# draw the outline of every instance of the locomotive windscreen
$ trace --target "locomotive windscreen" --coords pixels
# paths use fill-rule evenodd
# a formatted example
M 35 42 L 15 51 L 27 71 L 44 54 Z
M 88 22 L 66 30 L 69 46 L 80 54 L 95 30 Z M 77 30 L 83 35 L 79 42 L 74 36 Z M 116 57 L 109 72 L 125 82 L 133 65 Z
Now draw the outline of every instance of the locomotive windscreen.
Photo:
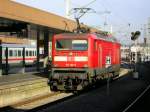
M 58 39 L 60 40 L 56 40 L 55 48 L 58 50 L 87 50 L 88 46 L 88 44 L 87 40 L 83 40 L 75 39 L 76 40 L 72 39 Z

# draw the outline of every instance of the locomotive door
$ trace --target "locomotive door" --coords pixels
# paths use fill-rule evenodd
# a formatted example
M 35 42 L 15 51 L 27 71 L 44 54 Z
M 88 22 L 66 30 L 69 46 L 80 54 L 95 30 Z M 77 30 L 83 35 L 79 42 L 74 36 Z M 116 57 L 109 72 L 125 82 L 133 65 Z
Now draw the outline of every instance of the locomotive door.
M 102 48 L 101 44 L 98 44 L 98 67 L 102 68 Z

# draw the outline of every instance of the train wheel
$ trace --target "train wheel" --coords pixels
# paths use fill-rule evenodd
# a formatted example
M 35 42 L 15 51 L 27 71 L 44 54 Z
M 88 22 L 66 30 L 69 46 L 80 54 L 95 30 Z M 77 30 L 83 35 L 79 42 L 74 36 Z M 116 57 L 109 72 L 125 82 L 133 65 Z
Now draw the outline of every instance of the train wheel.
M 53 91 L 57 91 L 58 90 L 57 86 L 57 82 L 54 82 L 50 85 L 50 89 Z
M 89 85 L 89 81 L 83 81 L 83 86 L 86 87 Z
M 81 84 L 80 83 L 77 87 L 77 89 L 78 91 L 83 89 L 83 85 Z
M 119 76 L 119 72 L 114 72 L 113 74 L 113 78 L 111 79 L 116 80 Z
M 82 90 L 88 87 L 89 83 L 89 81 L 85 80 L 86 81 L 82 81 L 77 87 L 77 90 Z
M 58 91 L 57 86 L 50 86 L 50 89 L 53 91 L 57 91 L 57 89 Z
M 78 94 L 79 96 L 79 91 L 75 90 L 77 91 L 73 91 L 73 94 L 77 96 Z

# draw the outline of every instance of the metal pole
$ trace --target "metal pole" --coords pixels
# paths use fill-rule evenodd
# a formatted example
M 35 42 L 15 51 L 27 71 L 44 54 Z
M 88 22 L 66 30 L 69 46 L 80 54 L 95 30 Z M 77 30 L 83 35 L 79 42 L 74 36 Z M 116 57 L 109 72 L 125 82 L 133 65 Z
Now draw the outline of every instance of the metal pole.
M 113 28 L 111 24 L 110 28 L 110 32 L 112 35 L 113 31 Z
M 47 73 L 48 73 L 47 62 L 48 62 L 49 54 L 49 32 L 50 31 L 46 30 L 44 32 L 44 72 Z
M 23 68 L 22 73 L 25 73 L 25 47 L 23 47 L 22 55 L 23 53 L 22 57 L 23 55 L 23 63 L 22 64 Z
M 107 84 L 107 96 L 109 96 L 110 92 L 110 77 L 108 72 Z
M 8 63 L 8 47 L 6 47 L 5 54 L 6 58 L 5 71 L 6 75 L 8 75 L 8 71 L 9 70 L 8 66 L 9 68 Z
M 0 76 L 2 76 L 2 49 L 1 40 L 0 43 Z
M 41 30 L 37 29 L 37 53 L 36 58 L 37 56 L 37 60 L 36 67 L 38 72 L 40 69 L 40 62 L 39 64 L 40 58 L 39 50 L 40 42 L 39 44 L 40 40 L 40 31 Z
M 70 4 L 70 0 L 65 0 L 66 4 L 66 18 L 69 18 Z

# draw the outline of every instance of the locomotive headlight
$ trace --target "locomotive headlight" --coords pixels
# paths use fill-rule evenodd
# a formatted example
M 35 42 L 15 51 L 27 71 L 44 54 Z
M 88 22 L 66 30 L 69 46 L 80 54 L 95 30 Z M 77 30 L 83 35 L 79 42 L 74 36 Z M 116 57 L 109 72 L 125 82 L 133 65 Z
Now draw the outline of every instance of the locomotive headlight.
M 81 62 L 85 61 L 84 62 L 88 61 L 88 57 L 86 56 L 75 56 L 74 59 L 76 61 Z
M 54 67 L 57 67 L 59 65 L 55 64 L 54 63 Z
M 88 67 L 88 65 L 86 64 L 84 64 L 84 67 Z

